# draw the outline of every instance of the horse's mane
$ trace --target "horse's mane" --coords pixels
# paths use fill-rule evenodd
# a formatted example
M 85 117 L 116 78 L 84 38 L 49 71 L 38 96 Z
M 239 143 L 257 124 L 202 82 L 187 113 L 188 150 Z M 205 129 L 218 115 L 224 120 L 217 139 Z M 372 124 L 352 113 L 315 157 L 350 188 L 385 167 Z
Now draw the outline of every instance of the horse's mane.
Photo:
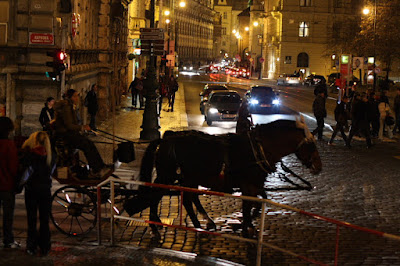
M 163 138 L 167 140 L 170 139 L 185 137 L 192 137 L 200 139 L 206 141 L 223 141 L 223 138 L 220 138 L 225 135 L 214 135 L 208 134 L 204 132 L 195 130 L 187 130 L 185 131 L 165 131 Z

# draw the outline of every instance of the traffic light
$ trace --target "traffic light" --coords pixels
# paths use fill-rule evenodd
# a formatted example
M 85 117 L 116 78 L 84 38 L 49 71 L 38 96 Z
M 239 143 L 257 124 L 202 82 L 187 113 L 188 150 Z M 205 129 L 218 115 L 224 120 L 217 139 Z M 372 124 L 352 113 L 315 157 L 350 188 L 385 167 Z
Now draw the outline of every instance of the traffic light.
M 61 72 L 65 70 L 65 66 L 64 61 L 66 58 L 66 53 L 60 50 L 53 50 L 55 51 L 47 52 L 47 56 L 52 57 L 53 60 L 51 61 L 46 62 L 46 66 L 53 68 L 53 72 L 46 72 L 46 76 L 51 79 L 54 80 L 59 80 L 58 77 L 61 73 Z

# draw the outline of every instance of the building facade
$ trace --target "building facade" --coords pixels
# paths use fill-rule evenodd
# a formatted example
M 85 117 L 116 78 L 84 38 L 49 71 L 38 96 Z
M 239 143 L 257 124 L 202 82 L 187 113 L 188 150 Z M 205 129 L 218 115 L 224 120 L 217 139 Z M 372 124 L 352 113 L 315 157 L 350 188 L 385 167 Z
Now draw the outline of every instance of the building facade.
M 341 26 L 349 20 L 359 18 L 359 13 L 354 10 L 361 10 L 361 1 L 357 0 L 348 1 L 336 0 L 332 1 L 326 0 L 314 1 L 316 0 L 268 0 L 264 1 L 264 10 L 263 14 L 255 14 L 261 18 L 264 29 L 263 32 L 263 55 L 265 55 L 265 59 L 263 67 L 263 77 L 275 78 L 280 74 L 291 74 L 295 71 L 301 71 L 303 76 L 314 73 L 326 76 L 333 72 L 338 72 L 337 66 L 333 63 L 328 49 L 329 39 L 340 37 Z M 254 1 L 254 4 L 260 4 L 260 1 Z
M 105 118 L 109 116 L 110 106 L 119 103 L 119 98 L 123 90 L 127 87 L 126 80 L 128 65 L 126 57 L 127 51 L 127 12 L 128 0 L 115 0 L 111 1 L 99 0 L 76 1 L 66 0 L 0 0 L 0 108 L 6 111 L 0 113 L 9 117 L 15 121 L 17 134 L 27 135 L 36 130 L 41 129 L 38 118 L 46 98 L 51 96 L 60 100 L 62 95 L 69 88 L 79 91 L 82 102 L 91 85 L 96 83 L 99 88 L 98 94 L 100 107 L 99 118 Z M 49 54 L 59 50 L 65 51 L 68 55 L 65 61 L 67 68 L 55 80 L 46 77 L 46 73 L 54 70 L 45 63 L 54 60 Z M 81 114 L 84 121 L 86 117 L 85 109 L 81 106 Z

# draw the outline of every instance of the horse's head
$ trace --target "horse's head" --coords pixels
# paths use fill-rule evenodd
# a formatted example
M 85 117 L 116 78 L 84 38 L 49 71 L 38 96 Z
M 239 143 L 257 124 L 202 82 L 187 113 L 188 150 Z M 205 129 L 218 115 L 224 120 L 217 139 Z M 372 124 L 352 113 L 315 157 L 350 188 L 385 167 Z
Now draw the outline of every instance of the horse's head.
M 316 144 L 313 136 L 308 129 L 308 128 L 304 121 L 304 119 L 301 115 L 301 119 L 296 121 L 296 127 L 304 129 L 304 137 L 300 138 L 300 140 L 297 146 L 295 153 L 298 159 L 308 168 L 309 168 L 312 174 L 318 174 L 322 169 L 322 164 Z

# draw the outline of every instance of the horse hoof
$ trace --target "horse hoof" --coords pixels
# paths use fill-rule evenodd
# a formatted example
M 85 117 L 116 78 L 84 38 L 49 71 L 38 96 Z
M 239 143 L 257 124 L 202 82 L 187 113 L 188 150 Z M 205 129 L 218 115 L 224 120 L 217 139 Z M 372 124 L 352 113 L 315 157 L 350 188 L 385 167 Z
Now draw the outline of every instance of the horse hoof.
M 216 223 L 207 223 L 207 225 L 206 229 L 210 231 L 210 230 L 214 230 L 214 232 L 217 228 L 215 224 Z

